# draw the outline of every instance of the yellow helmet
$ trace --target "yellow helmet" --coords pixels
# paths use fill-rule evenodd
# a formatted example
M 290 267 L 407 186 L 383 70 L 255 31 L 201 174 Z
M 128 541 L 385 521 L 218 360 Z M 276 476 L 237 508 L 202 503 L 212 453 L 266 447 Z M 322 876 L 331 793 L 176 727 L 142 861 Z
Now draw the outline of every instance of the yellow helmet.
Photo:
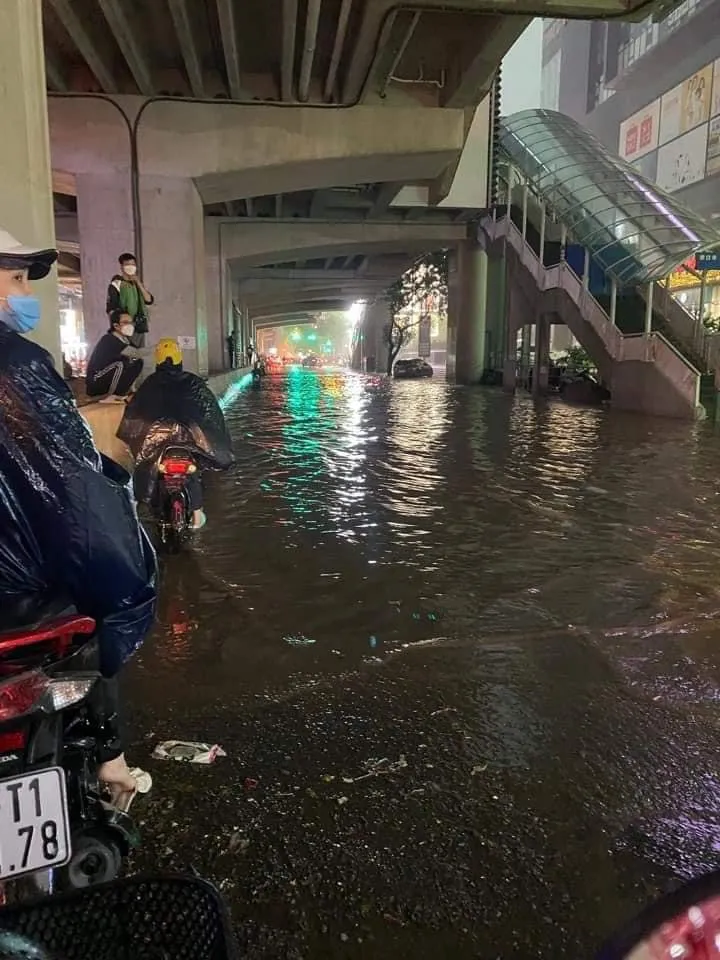
M 171 338 L 164 338 L 159 341 L 155 349 L 155 363 L 159 366 L 169 360 L 173 366 L 182 364 L 182 352 L 176 340 Z

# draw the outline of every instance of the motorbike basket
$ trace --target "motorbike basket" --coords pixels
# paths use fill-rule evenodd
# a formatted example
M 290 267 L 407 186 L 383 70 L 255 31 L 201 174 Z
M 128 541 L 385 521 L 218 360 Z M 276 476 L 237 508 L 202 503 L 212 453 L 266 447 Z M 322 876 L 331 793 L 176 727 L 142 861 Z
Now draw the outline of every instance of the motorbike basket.
M 216 889 L 204 880 L 186 877 L 133 878 L 134 877 L 35 902 L 0 909 L 0 958 L 32 958 L 36 960 L 162 960 L 238 960 L 227 910 Z

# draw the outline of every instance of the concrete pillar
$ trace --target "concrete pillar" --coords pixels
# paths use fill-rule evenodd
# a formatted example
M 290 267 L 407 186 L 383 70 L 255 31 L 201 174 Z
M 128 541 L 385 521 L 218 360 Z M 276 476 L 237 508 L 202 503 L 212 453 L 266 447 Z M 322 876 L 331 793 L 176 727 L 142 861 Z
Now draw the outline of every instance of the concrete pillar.
M 108 318 L 105 310 L 108 286 L 113 275 L 119 272 L 118 257 L 125 252 L 135 253 L 135 244 L 130 181 L 129 174 L 80 174 L 76 176 L 77 198 L 85 337 L 90 350 L 108 328 Z M 143 280 L 153 289 L 151 281 L 143 275 Z
M 41 0 L 3 0 L 0 39 L 0 110 L 6 134 L 2 146 L 2 174 L 0 178 L 0 226 L 8 231 L 21 243 L 46 248 L 54 247 L 55 239 L 44 53 L 42 29 Z M 30 337 L 48 349 L 61 371 L 60 329 L 56 270 L 48 278 L 33 285 L 41 301 L 42 321 Z
M 560 256 L 562 262 L 566 259 L 567 235 L 567 229 L 565 224 L 561 224 L 560 229 Z
M 220 239 L 220 223 L 214 218 L 206 218 L 204 224 L 206 308 L 208 333 L 208 363 L 209 371 L 214 373 L 226 370 L 229 366 L 229 357 L 227 345 L 227 336 L 233 328 L 233 308 L 228 265 L 222 257 Z
M 366 307 L 363 315 L 362 324 L 363 345 L 362 350 L 363 368 L 365 368 L 365 361 L 369 358 L 374 358 L 374 368 L 376 372 L 383 373 L 387 372 L 388 349 L 386 337 L 386 329 L 390 319 L 389 309 L 386 301 L 381 298 Z
M 534 324 L 524 324 L 521 330 L 521 339 L 520 358 L 522 386 L 527 388 L 530 368 L 531 343 Z
M 508 180 L 507 203 L 507 215 L 508 221 L 511 217 L 512 199 L 512 193 L 514 177 L 514 167 L 511 165 L 508 166 Z
M 526 239 L 528 216 L 528 209 L 529 189 L 527 181 L 523 181 L 522 198 L 522 233 L 523 239 Z
M 584 248 L 583 274 L 582 283 L 585 290 L 589 289 L 590 271 L 591 260 L 589 248 Z
M 487 301 L 488 256 L 486 251 L 473 240 L 467 240 L 460 244 L 458 251 L 458 296 L 452 306 L 457 312 L 456 328 L 457 332 L 456 349 L 456 382 L 464 384 L 478 384 L 485 369 Z
M 142 217 L 144 282 L 156 299 L 151 309 L 149 343 L 153 344 L 163 337 L 188 338 L 183 348 L 184 362 L 188 369 L 204 374 L 208 373 L 208 328 L 206 310 L 206 274 L 203 211 L 201 199 L 191 180 L 144 176 L 141 180 L 140 194 Z
M 615 325 L 616 321 L 617 295 L 617 283 L 614 277 L 610 277 L 610 304 L 609 308 L 610 312 L 609 314 L 611 322 Z
M 544 267 L 544 252 L 546 228 L 546 205 L 542 201 L 541 206 L 540 235 L 539 242 L 539 256 L 540 262 Z
M 550 344 L 551 334 L 551 324 L 549 318 L 541 315 L 538 319 L 536 326 L 534 367 L 533 376 L 533 394 L 540 395 L 547 393 L 549 377 Z

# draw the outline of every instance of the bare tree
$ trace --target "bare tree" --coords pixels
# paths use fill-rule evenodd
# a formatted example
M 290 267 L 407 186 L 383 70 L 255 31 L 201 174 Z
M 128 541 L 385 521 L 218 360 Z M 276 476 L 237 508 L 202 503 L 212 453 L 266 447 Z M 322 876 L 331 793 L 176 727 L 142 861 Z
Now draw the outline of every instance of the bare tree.
M 389 310 L 390 318 L 384 329 L 384 341 L 387 347 L 387 361 L 386 372 L 390 376 L 396 358 L 400 351 L 411 338 L 414 330 L 420 324 L 424 310 L 417 309 L 425 306 L 429 298 L 433 298 L 439 310 L 443 312 L 447 309 L 448 271 L 448 250 L 441 250 L 422 257 L 385 291 L 385 297 Z

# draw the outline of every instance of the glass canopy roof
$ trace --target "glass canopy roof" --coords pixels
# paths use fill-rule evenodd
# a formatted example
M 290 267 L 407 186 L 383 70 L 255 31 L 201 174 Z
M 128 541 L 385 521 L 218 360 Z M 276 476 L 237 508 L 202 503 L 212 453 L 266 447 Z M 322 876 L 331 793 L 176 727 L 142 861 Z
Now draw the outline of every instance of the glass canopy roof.
M 704 219 L 644 177 L 633 166 L 613 155 L 591 134 L 571 118 L 554 111 L 534 109 L 522 111 L 502 120 L 500 139 L 501 161 L 512 165 L 528 179 L 533 190 L 544 199 L 559 221 L 567 227 L 572 241 L 586 246 L 598 264 L 621 284 L 636 284 L 663 278 L 695 252 L 720 244 L 720 233 L 706 223 Z

